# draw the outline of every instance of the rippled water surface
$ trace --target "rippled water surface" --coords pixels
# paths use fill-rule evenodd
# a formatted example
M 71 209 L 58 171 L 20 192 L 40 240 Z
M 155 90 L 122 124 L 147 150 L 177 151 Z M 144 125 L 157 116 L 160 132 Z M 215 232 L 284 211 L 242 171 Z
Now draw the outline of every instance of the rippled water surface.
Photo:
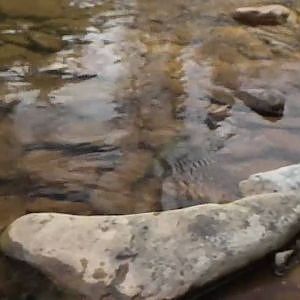
M 84 1 L 50 0 L 38 1 L 34 6 L 30 0 L 0 0 L 0 230 L 16 218 L 26 213 L 51 211 L 78 214 L 119 214 L 166 210 L 210 202 L 223 203 L 238 199 L 238 182 L 251 174 L 299 162 L 300 148 L 300 93 L 300 27 L 288 26 L 243 27 L 232 20 L 231 13 L 235 8 L 245 5 L 273 3 L 271 1 L 239 0 L 164 0 L 96 0 Z M 210 295 L 206 299 L 267 299 L 270 292 L 277 299 L 300 299 L 299 270 L 295 270 L 288 278 L 274 279 L 270 272 L 270 263 L 250 270 L 250 274 Z M 0 299 L 76 299 L 60 292 L 28 266 L 0 257 Z M 258 88 L 282 92 L 286 100 L 283 118 L 266 118 L 249 109 L 237 96 L 239 90 Z M 300 7 L 300 1 L 279 1 L 295 9 Z

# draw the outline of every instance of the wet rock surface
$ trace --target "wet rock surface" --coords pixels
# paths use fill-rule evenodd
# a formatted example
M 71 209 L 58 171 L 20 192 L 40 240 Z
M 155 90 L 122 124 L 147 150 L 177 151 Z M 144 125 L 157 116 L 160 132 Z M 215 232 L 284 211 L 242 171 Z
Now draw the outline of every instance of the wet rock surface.
M 6 16 L 11 17 L 22 17 L 45 18 L 58 17 L 63 15 L 63 8 L 68 5 L 68 1 L 62 0 L 45 1 L 41 0 L 37 0 L 33 2 L 31 1 L 24 1 L 14 0 L 10 1 L 0 0 L 0 13 Z
M 284 167 L 278 169 L 256 174 L 252 175 L 246 180 L 242 181 L 239 186 L 241 191 L 244 196 L 273 192 L 282 192 L 280 193 L 289 192 L 298 192 L 300 185 L 300 165 L 292 165 Z
M 275 90 L 255 89 L 249 89 L 247 90 L 241 90 L 236 94 L 248 107 L 252 109 L 256 112 L 264 116 L 274 116 L 281 117 L 284 112 L 285 100 L 285 96 L 280 92 Z
M 265 6 L 250 7 L 246 7 L 238 8 L 233 14 L 233 18 L 240 22 L 245 24 L 254 26 L 261 25 L 281 25 L 288 22 L 295 23 L 297 22 L 297 14 L 288 8 L 282 5 L 267 5 Z
M 29 39 L 32 43 L 34 48 L 35 48 L 42 51 L 56 52 L 62 49 L 63 48 L 63 44 L 62 40 L 58 37 L 45 33 L 33 31 L 29 33 Z
M 90 299 L 103 299 L 107 297 L 114 299 L 172 299 L 187 292 L 191 287 L 201 286 L 249 263 L 280 247 L 297 232 L 300 215 L 300 199 L 297 195 L 267 194 L 242 199 L 225 205 L 211 205 L 197 206 L 185 209 L 159 213 L 153 213 L 125 216 L 102 216 L 88 217 L 54 214 L 31 214 L 15 221 L 1 237 L 1 246 L 6 254 L 25 261 L 40 269 L 61 285 L 79 293 Z

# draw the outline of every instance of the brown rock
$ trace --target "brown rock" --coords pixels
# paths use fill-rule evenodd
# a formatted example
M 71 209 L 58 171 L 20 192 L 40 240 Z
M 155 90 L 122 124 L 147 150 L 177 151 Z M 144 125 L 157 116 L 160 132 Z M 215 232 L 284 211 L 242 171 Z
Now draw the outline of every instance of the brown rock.
M 284 111 L 285 99 L 284 95 L 280 92 L 275 90 L 269 89 L 270 90 L 264 89 L 246 89 L 248 90 L 243 90 L 236 93 L 236 96 L 242 100 L 245 104 L 247 106 L 256 112 L 264 116 L 282 116 Z
M 32 48 L 35 48 L 39 50 L 50 52 L 55 52 L 61 50 L 63 47 L 63 43 L 60 37 L 50 34 L 42 32 L 35 31 L 31 31 L 29 34 L 29 40 L 30 40 L 32 44 Z
M 16 45 L 27 48 L 30 44 L 30 42 L 24 33 L 15 33 L 13 34 L 2 34 L 0 35 L 0 39 L 5 42 L 8 43 Z
M 281 25 L 288 22 L 295 22 L 297 18 L 294 12 L 293 12 L 288 8 L 284 6 L 280 5 L 265 5 L 267 6 L 251 7 L 246 7 L 238 8 L 233 14 L 233 18 L 241 23 L 254 26 L 261 25 Z
M 217 121 L 221 121 L 223 120 L 230 115 L 230 109 L 229 105 L 225 105 L 211 104 L 208 108 L 208 116 L 212 118 Z

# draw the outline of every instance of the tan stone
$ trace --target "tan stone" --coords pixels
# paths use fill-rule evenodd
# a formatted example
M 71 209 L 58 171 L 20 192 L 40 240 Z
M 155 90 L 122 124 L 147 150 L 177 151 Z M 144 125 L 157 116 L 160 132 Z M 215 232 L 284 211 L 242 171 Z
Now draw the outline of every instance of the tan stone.
M 287 22 L 295 23 L 297 20 L 297 15 L 288 8 L 282 5 L 266 5 L 264 6 L 250 7 L 246 7 L 238 8 L 233 14 L 233 18 L 242 23 L 253 25 L 281 25 Z

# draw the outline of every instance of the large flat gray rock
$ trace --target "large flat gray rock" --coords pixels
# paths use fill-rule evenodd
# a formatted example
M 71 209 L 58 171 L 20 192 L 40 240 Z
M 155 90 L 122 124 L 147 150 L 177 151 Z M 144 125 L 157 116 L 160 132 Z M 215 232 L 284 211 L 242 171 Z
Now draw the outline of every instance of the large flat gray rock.
M 241 182 L 239 186 L 241 192 L 244 196 L 248 196 L 252 195 L 265 193 L 280 192 L 284 193 L 300 191 L 300 164 L 293 165 L 287 166 L 278 169 L 251 175 L 248 179 Z
M 123 216 L 76 216 L 48 213 L 27 215 L 15 221 L 1 237 L 1 249 L 8 255 L 27 262 L 39 269 L 62 286 L 76 291 L 89 299 L 149 299 L 153 300 L 172 299 L 187 292 L 191 287 L 199 287 L 226 274 L 240 268 L 280 247 L 298 232 L 300 217 L 300 195 L 284 195 L 276 193 L 245 198 L 229 204 L 212 204 L 165 212 Z

